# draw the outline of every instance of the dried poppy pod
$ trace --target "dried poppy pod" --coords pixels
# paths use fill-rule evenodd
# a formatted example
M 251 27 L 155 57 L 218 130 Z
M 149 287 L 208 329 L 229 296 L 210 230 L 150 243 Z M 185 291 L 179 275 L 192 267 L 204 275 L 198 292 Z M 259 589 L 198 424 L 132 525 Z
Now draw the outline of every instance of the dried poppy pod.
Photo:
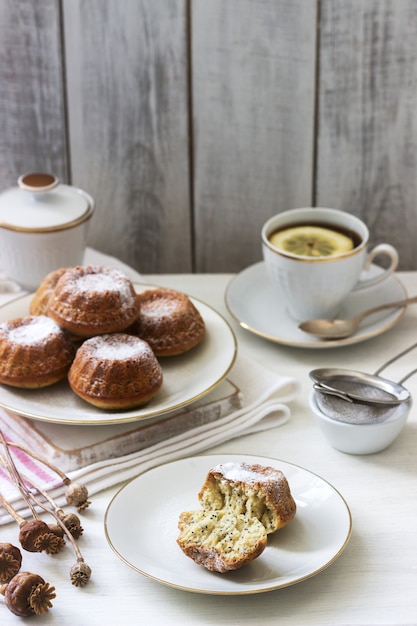
M 83 533 L 83 528 L 79 518 L 76 514 L 72 513 L 66 513 L 61 510 L 57 512 L 60 519 L 63 523 L 69 532 L 70 532 L 74 539 L 78 539 Z
M 64 539 L 64 531 L 62 527 L 58 524 L 48 523 L 48 526 L 51 532 L 60 538 Z
M 89 506 L 90 502 L 88 499 L 88 490 L 86 486 L 80 483 L 72 482 L 68 479 L 63 481 L 67 486 L 65 492 L 65 496 L 68 504 L 77 508 L 78 512 L 82 512 Z
M 46 523 L 38 519 L 36 519 L 22 523 L 20 527 L 19 540 L 23 548 L 30 552 L 40 552 L 44 551 L 49 554 L 55 554 L 61 550 L 65 544 L 64 540 L 52 532 Z
M 71 567 L 70 574 L 71 582 L 74 586 L 79 587 L 83 587 L 89 582 L 92 572 L 90 567 L 84 562 L 82 558 L 79 558 L 75 564 Z
M 14 576 L 10 582 L 5 586 L 4 595 L 7 608 L 13 613 L 18 616 L 23 617 L 34 615 L 44 615 L 52 606 L 52 599 L 56 598 L 55 588 L 45 581 L 41 576 L 27 572 L 20 572 Z
M 18 547 L 15 546 L 10 543 L 4 542 L 6 543 L 0 543 L 0 582 L 3 583 L 10 581 L 10 579 L 18 573 L 20 569 L 22 561 L 22 555 Z

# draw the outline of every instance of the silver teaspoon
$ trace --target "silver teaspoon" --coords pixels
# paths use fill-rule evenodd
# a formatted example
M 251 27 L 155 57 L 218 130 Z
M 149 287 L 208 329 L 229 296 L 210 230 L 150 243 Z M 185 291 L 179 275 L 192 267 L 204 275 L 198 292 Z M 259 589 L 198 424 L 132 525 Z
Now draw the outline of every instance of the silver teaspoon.
M 391 308 L 403 307 L 409 304 L 417 302 L 417 296 L 395 302 L 383 304 L 363 312 L 350 319 L 318 319 L 305 321 L 299 324 L 299 328 L 303 331 L 318 338 L 325 339 L 339 339 L 348 337 L 354 334 L 365 317 L 383 310 Z

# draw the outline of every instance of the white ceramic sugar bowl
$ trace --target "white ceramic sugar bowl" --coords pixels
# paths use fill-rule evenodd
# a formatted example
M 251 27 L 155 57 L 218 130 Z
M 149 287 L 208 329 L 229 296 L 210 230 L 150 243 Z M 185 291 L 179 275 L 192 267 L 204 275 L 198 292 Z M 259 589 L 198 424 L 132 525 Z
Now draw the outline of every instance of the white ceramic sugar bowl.
M 88 193 L 75 187 L 63 184 L 53 175 L 41 173 L 29 173 L 19 177 L 17 186 L 0 193 L 0 268 L 8 277 L 21 285 L 24 289 L 32 290 L 37 288 L 42 278 L 55 269 L 77 265 L 82 263 L 86 244 L 87 228 L 94 211 L 94 200 Z

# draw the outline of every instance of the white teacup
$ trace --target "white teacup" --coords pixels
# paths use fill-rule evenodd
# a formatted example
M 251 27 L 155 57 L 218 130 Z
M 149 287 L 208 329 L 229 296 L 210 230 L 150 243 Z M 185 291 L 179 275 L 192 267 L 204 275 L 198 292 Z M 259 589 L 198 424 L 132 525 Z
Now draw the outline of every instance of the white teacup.
M 262 228 L 262 247 L 264 259 L 268 273 L 286 299 L 289 314 L 298 321 L 322 318 L 332 318 L 336 316 L 344 299 L 353 291 L 370 287 L 384 280 L 396 270 L 399 258 L 397 250 L 389 244 L 381 243 L 368 252 L 369 231 L 364 222 L 357 217 L 347 212 L 328 208 L 315 208 L 309 207 L 285 211 L 270 218 Z M 356 245 L 349 251 L 331 256 L 303 256 L 287 252 L 276 247 L 270 240 L 271 235 L 279 230 L 296 225 L 317 225 L 333 230 L 354 233 L 357 240 Z M 372 262 L 379 254 L 389 257 L 389 266 L 376 275 L 366 276 Z

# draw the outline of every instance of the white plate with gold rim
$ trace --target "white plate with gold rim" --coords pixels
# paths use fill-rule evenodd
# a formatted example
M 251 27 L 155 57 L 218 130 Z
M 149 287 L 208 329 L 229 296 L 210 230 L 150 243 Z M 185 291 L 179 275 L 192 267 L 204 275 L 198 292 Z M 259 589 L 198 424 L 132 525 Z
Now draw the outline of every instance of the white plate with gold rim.
M 111 547 L 118 557 L 134 570 L 162 584 L 189 591 L 208 594 L 231 595 L 260 593 L 289 586 L 314 576 L 333 563 L 346 548 L 352 531 L 352 520 L 348 506 L 339 492 L 323 478 L 303 468 L 280 460 L 257 456 L 220 454 L 192 457 L 161 465 L 139 475 L 120 489 L 110 502 L 105 515 L 105 535 Z M 200 508 L 197 495 L 210 468 L 229 461 L 255 463 L 271 466 L 281 470 L 288 480 L 292 494 L 297 504 L 296 516 L 289 525 L 269 536 L 267 547 L 259 557 L 239 570 L 222 574 L 211 572 L 198 565 L 184 554 L 176 543 L 178 518 L 182 511 Z
M 208 305 L 194 298 L 190 298 L 200 312 L 206 324 L 206 335 L 201 343 L 186 354 L 159 359 L 163 370 L 163 385 L 156 395 L 146 406 L 121 412 L 101 410 L 85 402 L 73 393 L 66 380 L 46 388 L 37 390 L 21 389 L 0 385 L 0 406 L 13 413 L 38 420 L 57 423 L 84 425 L 124 423 L 144 419 L 156 418 L 169 412 L 187 405 L 207 394 L 223 380 L 233 366 L 237 353 L 237 345 L 235 336 L 228 322 L 216 311 Z M 34 294 L 28 294 L 0 307 L 0 322 L 28 315 L 30 302 Z M 138 292 L 153 288 L 153 285 L 134 285 Z
M 299 321 L 292 318 L 287 311 L 284 297 L 279 288 L 271 282 L 264 262 L 259 262 L 247 268 L 235 276 L 227 286 L 225 296 L 226 307 L 234 319 L 245 329 L 270 341 L 295 347 L 321 349 L 350 345 L 364 341 L 385 332 L 396 325 L 405 313 L 407 307 L 390 309 L 368 317 L 353 335 L 345 339 L 323 340 L 310 336 L 298 328 Z M 351 293 L 342 304 L 338 317 L 343 318 L 351 318 L 363 311 L 379 305 L 404 299 L 407 295 L 406 289 L 394 274 L 380 284 Z M 371 276 L 381 271 L 376 265 L 372 265 L 369 271 Z

